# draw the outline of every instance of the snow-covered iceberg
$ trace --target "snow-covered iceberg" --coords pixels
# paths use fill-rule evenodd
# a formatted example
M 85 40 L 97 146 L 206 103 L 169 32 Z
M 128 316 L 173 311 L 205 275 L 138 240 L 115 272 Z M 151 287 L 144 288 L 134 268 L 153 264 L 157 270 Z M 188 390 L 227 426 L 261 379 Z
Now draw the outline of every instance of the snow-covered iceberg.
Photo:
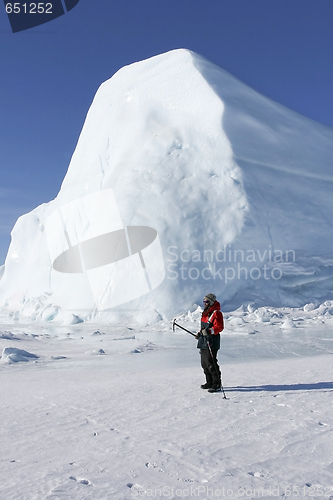
M 90 109 L 62 186 L 56 199 L 19 218 L 12 232 L 12 239 L 0 284 L 0 302 L 2 309 L 15 317 L 66 322 L 69 317 L 98 322 L 115 321 L 121 318 L 151 321 L 161 317 L 168 318 L 202 300 L 205 293 L 214 291 L 226 308 L 252 301 L 261 304 L 297 306 L 332 297 L 332 183 L 333 129 L 312 121 L 266 98 L 202 57 L 187 50 L 176 50 L 123 68 L 100 87 Z

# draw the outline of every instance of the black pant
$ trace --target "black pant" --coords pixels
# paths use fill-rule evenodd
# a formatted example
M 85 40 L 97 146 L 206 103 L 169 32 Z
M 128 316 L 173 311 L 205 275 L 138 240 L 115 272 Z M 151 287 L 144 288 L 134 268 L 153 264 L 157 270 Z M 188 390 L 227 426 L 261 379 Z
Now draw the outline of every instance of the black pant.
M 207 384 L 212 387 L 221 387 L 221 374 L 217 359 L 217 349 L 208 348 L 206 349 L 200 349 L 201 361 L 201 365 L 205 374 Z

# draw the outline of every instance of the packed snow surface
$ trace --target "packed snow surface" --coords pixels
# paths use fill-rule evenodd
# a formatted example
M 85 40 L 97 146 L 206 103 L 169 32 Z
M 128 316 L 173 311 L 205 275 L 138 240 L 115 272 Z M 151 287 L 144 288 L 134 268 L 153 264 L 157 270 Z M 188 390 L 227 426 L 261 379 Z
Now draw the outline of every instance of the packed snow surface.
M 172 323 L 163 321 L 151 326 L 138 325 L 106 326 L 81 323 L 66 327 L 41 324 L 1 324 L 0 329 L 0 349 L 3 353 L 0 365 L 1 431 L 1 471 L 0 498 L 8 500 L 129 500 L 133 498 L 200 498 L 204 500 L 217 498 L 284 499 L 288 497 L 303 499 L 311 497 L 333 499 L 333 428 L 332 405 L 333 383 L 332 354 L 333 304 L 326 303 L 317 308 L 312 304 L 300 309 L 244 308 L 225 314 L 226 327 L 223 333 L 219 356 L 226 399 L 222 393 L 210 394 L 200 388 L 204 380 L 195 339 L 179 329 L 173 332 Z M 201 311 L 199 307 L 194 311 L 178 316 L 177 321 L 192 332 L 197 332 Z M 29 358 L 29 362 L 8 362 L 8 354 Z
M 138 324 L 168 319 L 199 302 L 208 291 L 218 294 L 225 309 L 233 310 L 243 304 L 299 307 L 312 301 L 316 307 L 332 297 L 332 181 L 333 129 L 311 121 L 264 97 L 200 56 L 187 50 L 176 50 L 123 68 L 100 87 L 92 103 L 62 186 L 56 199 L 37 208 L 17 221 L 0 282 L 0 304 L 4 313 L 16 320 L 70 324 L 81 322 L 103 323 L 136 320 Z M 293 328 L 288 321 L 283 328 Z

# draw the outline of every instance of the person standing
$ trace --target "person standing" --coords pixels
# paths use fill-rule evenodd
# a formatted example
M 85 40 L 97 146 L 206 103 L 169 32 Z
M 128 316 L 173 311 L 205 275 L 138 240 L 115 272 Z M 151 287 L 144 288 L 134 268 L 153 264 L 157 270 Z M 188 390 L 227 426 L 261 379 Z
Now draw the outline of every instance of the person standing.
M 217 359 L 217 353 L 220 347 L 220 334 L 224 328 L 223 314 L 220 310 L 220 303 L 216 300 L 216 296 L 210 293 L 205 296 L 203 301 L 204 305 L 204 309 L 202 313 L 201 322 L 201 330 L 197 333 L 196 338 L 199 340 L 197 346 L 200 350 L 202 368 L 206 377 L 206 383 L 200 386 L 203 389 L 208 389 L 208 392 L 216 392 L 220 390 L 222 386 L 221 381 L 221 374 Z

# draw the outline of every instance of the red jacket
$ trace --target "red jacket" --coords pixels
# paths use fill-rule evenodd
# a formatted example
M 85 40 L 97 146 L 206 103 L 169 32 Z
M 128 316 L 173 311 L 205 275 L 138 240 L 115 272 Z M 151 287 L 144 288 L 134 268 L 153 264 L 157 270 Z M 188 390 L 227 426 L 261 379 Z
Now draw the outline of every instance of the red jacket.
M 220 302 L 216 301 L 208 310 L 204 310 L 202 314 L 201 321 L 201 328 L 204 328 L 208 326 L 208 323 L 212 325 L 211 327 L 213 331 L 214 335 L 218 335 L 219 333 L 223 331 L 224 327 L 223 315 L 220 309 Z

